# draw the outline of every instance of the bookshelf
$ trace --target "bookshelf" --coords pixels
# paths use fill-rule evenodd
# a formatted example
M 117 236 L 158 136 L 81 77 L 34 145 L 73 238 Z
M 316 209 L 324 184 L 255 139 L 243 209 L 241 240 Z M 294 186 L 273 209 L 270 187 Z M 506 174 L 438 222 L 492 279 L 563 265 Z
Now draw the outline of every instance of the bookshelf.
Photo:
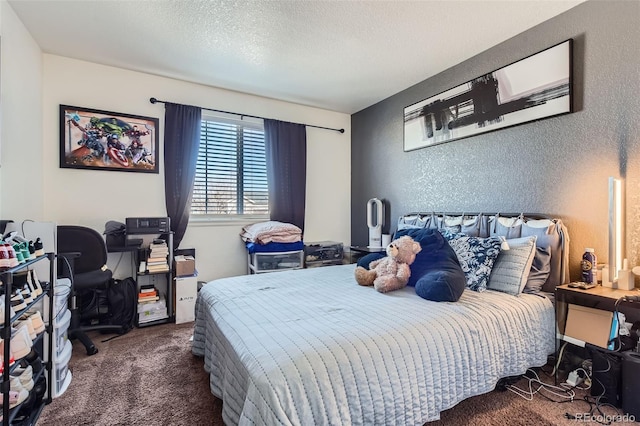
M 139 298 L 145 289 L 155 288 L 158 292 L 158 300 L 143 300 L 138 303 L 138 312 L 135 325 L 139 328 L 161 324 L 175 321 L 175 314 L 173 310 L 173 287 L 172 283 L 173 253 L 173 232 L 160 234 L 145 234 L 148 236 L 153 235 L 157 236 L 149 244 L 144 243 L 135 252 L 135 277 L 137 284 Z M 128 237 L 132 235 L 146 235 L 128 233 Z M 157 242 L 162 238 L 164 243 Z M 160 291 L 166 288 L 165 292 Z

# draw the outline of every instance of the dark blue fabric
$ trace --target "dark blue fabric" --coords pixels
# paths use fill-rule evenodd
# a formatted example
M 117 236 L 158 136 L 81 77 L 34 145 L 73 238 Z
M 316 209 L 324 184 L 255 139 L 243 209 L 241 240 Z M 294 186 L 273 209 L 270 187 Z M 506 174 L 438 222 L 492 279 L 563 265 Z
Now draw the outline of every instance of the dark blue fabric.
M 406 235 L 420 243 L 422 250 L 418 253 L 414 262 L 410 267 L 411 275 L 408 285 L 415 287 L 416 293 L 421 297 L 433 301 L 458 301 L 466 287 L 466 278 L 458 262 L 456 254 L 438 230 L 434 229 L 405 229 L 397 232 L 395 238 Z
M 201 121 L 201 108 L 165 102 L 165 109 L 164 148 L 165 188 L 165 201 L 167 214 L 170 218 L 170 228 L 174 232 L 173 241 L 174 249 L 178 248 L 185 233 L 189 219 L 192 197 L 192 192 L 200 141 Z
M 261 244 L 250 242 L 245 243 L 248 253 L 267 252 L 273 253 L 274 252 L 284 252 L 302 250 L 304 249 L 304 243 L 301 241 L 297 242 L 289 243 L 279 243 L 273 242 L 266 244 Z
M 386 253 L 382 252 L 378 252 L 374 253 L 370 253 L 359 258 L 357 262 L 357 266 L 360 266 L 368 270 L 369 268 L 369 264 L 374 261 L 382 258 L 386 257 Z
M 294 224 L 304 231 L 306 187 L 306 170 L 307 152 L 306 125 L 286 122 L 270 119 L 264 119 L 264 136 L 267 172 L 270 220 Z

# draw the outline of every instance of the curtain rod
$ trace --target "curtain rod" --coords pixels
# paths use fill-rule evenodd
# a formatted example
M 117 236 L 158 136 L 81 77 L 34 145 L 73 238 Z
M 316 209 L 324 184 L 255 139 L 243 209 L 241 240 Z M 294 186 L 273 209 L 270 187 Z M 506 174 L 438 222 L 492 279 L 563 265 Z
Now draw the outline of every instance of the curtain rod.
M 228 111 L 221 110 L 208 108 L 198 107 L 204 110 L 223 113 L 237 115 L 243 117 L 247 117 L 261 119 L 268 119 L 267 117 L 263 117 L 246 114 L 242 114 Z M 307 127 L 311 127 L 329 130 L 336 131 L 340 133 L 344 133 L 345 131 L 343 128 L 339 129 L 320 126 L 312 125 L 301 123 L 292 123 L 295 124 L 301 124 Z M 151 104 L 162 103 L 168 103 L 166 101 L 159 100 L 152 96 L 149 100 Z

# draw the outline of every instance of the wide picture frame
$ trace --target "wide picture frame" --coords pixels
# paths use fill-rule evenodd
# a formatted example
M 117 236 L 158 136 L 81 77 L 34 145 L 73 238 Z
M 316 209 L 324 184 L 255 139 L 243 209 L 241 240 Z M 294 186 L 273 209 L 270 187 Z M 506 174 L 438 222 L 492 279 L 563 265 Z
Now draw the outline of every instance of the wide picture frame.
M 404 152 L 444 143 L 516 125 L 573 112 L 572 73 L 573 40 L 569 39 L 560 43 L 492 72 L 488 73 L 463 84 L 404 108 Z
M 60 105 L 60 168 L 68 168 L 149 173 L 159 173 L 158 163 L 159 141 L 158 130 L 159 122 L 158 118 L 148 117 L 66 105 Z

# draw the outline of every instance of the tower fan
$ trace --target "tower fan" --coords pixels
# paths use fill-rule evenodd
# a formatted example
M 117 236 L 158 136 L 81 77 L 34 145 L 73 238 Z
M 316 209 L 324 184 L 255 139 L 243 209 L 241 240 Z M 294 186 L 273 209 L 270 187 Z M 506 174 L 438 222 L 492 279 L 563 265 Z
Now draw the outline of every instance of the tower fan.
M 369 230 L 369 248 L 382 248 L 382 226 L 384 222 L 384 210 L 382 201 L 376 198 L 372 198 L 367 203 L 367 223 Z

